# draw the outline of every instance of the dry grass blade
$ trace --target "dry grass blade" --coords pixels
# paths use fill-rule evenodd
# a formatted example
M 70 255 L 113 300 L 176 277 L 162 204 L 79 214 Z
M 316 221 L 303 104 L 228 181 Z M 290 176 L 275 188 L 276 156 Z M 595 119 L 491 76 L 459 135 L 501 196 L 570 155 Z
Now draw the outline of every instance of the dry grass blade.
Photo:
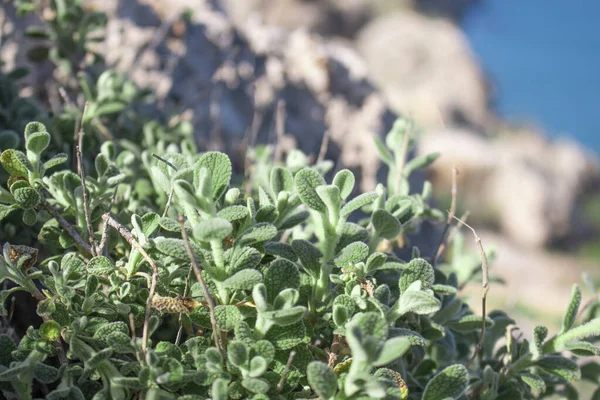
M 151 306 L 155 293 L 157 284 L 158 274 L 159 273 L 157 265 L 132 235 L 129 230 L 117 221 L 109 213 L 105 213 L 102 218 L 105 222 L 116 230 L 131 246 L 136 248 L 147 262 L 149 263 L 152 269 L 152 275 L 148 298 L 146 306 L 142 337 L 142 352 L 145 357 L 146 353 L 148 339 L 149 321 L 151 310 Z
M 482 289 L 483 287 L 482 296 L 482 324 L 480 337 L 473 354 L 469 361 L 465 365 L 468 369 L 477 356 L 482 347 L 485 334 L 486 316 L 486 306 L 487 294 L 489 290 L 489 272 L 487 258 L 480 238 L 474 229 L 463 221 L 456 217 L 453 218 L 458 221 L 471 230 L 475 238 L 475 242 L 479 248 L 482 266 Z
M 216 320 L 215 311 L 215 304 L 214 300 L 210 294 L 208 287 L 202 275 L 201 271 L 194 253 L 192 250 L 187 233 L 185 229 L 183 216 L 179 215 L 178 219 L 181 229 L 182 237 L 196 278 L 202 287 L 208 304 L 210 314 L 211 326 L 212 326 L 216 349 L 221 351 L 222 347 L 220 341 Z

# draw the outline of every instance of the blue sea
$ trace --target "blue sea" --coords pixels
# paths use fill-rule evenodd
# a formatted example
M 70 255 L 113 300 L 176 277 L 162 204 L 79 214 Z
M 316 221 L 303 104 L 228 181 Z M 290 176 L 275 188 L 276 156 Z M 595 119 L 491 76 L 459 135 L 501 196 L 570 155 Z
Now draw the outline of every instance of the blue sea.
M 551 136 L 568 135 L 600 154 L 600 22 L 600 0 L 483 0 L 471 9 L 464 20 L 463 27 L 479 60 L 492 80 L 497 95 L 495 105 L 499 114 L 509 120 L 528 121 L 538 124 Z

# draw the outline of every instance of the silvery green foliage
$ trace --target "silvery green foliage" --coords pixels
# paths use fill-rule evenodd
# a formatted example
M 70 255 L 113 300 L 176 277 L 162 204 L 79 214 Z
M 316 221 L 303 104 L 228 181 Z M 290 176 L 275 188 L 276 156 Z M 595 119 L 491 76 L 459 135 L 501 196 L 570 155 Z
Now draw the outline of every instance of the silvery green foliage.
M 420 193 L 410 191 L 410 173 L 433 162 L 438 154 L 405 160 L 414 143 L 407 135 L 412 123 L 401 118 L 383 140 L 375 139 L 380 158 L 389 168 L 387 180 L 371 192 L 359 193 L 351 170 L 334 171 L 330 160 L 311 165 L 310 157 L 296 149 L 274 163 L 272 146 L 250 149 L 249 183 L 235 170 L 228 155 L 217 152 L 197 152 L 189 122 L 181 118 L 159 121 L 140 112 L 145 92 L 92 56 L 92 61 L 68 87 L 89 104 L 82 122 L 86 201 L 83 195 L 84 185 L 73 161 L 73 125 L 83 117 L 81 110 L 68 108 L 41 123 L 29 121 L 48 113 L 18 97 L 13 82 L 20 70 L 1 78 L 3 122 L 1 133 L 0 238 L 14 238 L 2 246 L 0 281 L 9 282 L 0 293 L 3 303 L 16 291 L 25 291 L 37 300 L 37 313 L 45 322 L 30 327 L 17 345 L 9 335 L 0 335 L 0 389 L 7 398 L 90 399 L 378 399 L 527 399 L 576 394 L 573 382 L 581 378 L 600 385 L 600 365 L 581 358 L 600 354 L 595 342 L 600 335 L 600 303 L 595 287 L 587 281 L 584 291 L 575 285 L 560 331 L 553 335 L 543 325 L 533 329 L 531 342 L 516 337 L 514 321 L 502 311 L 491 311 L 483 321 L 460 294 L 463 284 L 480 279 L 480 256 L 464 250 L 464 236 L 459 231 L 450 245 L 452 256 L 432 267 L 431 256 L 414 247 L 411 259 L 399 259 L 394 251 L 425 220 L 443 221 L 444 213 L 429 206 L 430 184 L 426 183 Z M 77 1 L 49 2 L 57 18 L 42 30 L 31 29 L 28 35 L 44 39 L 50 60 L 60 69 L 75 71 L 93 36 L 105 22 L 102 15 L 86 12 Z M 140 250 L 104 224 L 101 216 L 110 211 L 159 268 L 150 317 L 144 318 L 153 270 Z M 190 269 L 190 250 L 208 286 L 207 294 Z M 23 0 L 15 2 L 21 12 L 34 11 L 39 3 Z M 215 301 L 214 318 L 220 341 L 216 344 L 208 303 L 209 298 Z M 146 323 L 150 337 L 145 354 L 142 350 L 142 329 Z M 103 243 L 99 252 L 82 246 L 75 236 L 85 243 Z M 88 237 L 85 209 L 89 212 L 93 238 Z M 486 329 L 482 344 L 478 342 L 483 323 Z M 44 394 L 36 392 L 41 383 L 48 390 Z M 31 55 L 45 56 L 43 48 Z
M 28 292 L 38 300 L 37 313 L 46 320 L 39 328 L 31 327 L 17 347 L 8 336 L 0 336 L 10 351 L 0 352 L 0 388 L 8 395 L 31 398 L 36 380 L 52 387 L 47 398 L 132 398 L 140 393 L 157 398 L 227 398 L 418 399 L 431 400 L 472 396 L 488 399 L 543 397 L 574 390 L 570 383 L 579 379 L 598 379 L 593 361 L 582 368 L 575 358 L 600 354 L 593 342 L 600 334 L 597 303 L 590 303 L 582 320 L 579 312 L 584 292 L 576 285 L 560 332 L 551 337 L 545 327 L 535 328 L 532 341 L 516 340 L 512 334 L 514 321 L 499 310 L 486 316 L 486 335 L 473 363 L 466 366 L 478 342 L 482 320 L 458 295 L 461 284 L 478 277 L 478 262 L 462 249 L 462 235 L 456 235 L 452 259 L 436 268 L 416 248 L 410 261 L 395 257 L 391 243 L 437 212 L 428 208 L 421 195 L 391 194 L 381 184 L 374 192 L 354 195 L 355 178 L 349 170 L 338 171 L 329 185 L 320 172 L 309 165 L 296 165 L 295 171 L 283 165 L 272 165 L 266 182 L 243 197 L 229 158 L 218 151 L 196 154 L 166 153 L 163 161 L 153 157 L 146 160 L 156 195 L 154 205 L 135 201 L 123 210 L 110 205 L 113 194 L 131 194 L 135 181 L 119 159 L 136 155 L 105 141 L 94 161 L 96 173 L 87 173 L 88 207 L 97 241 L 103 236 L 102 212 L 111 211 L 156 263 L 159 269 L 157 290 L 148 324 L 151 339 L 145 355 L 142 351 L 141 337 L 151 269 L 139 250 L 111 231 L 102 254 L 90 255 L 43 208 L 48 203 L 87 241 L 80 176 L 67 169 L 50 171 L 44 156 L 48 134 L 43 124 L 30 123 L 25 132 L 25 152 L 5 151 L 0 159 L 13 184 L 6 206 L 35 212 L 43 253 L 51 256 L 37 261 L 38 249 L 5 243 L 0 265 L 1 276 L 15 285 L 2 293 L 2 300 L 19 290 Z M 190 248 L 208 285 L 208 295 L 190 273 L 190 258 L 177 217 L 183 215 Z M 217 350 L 206 296 L 215 300 L 215 321 L 225 350 Z M 31 188 L 39 197 L 30 203 L 17 190 Z M 161 195 L 173 197 L 165 216 Z M 182 341 L 176 343 L 178 322 L 181 315 Z M 348 220 L 360 211 L 364 217 L 358 223 Z M 67 349 L 63 356 L 57 352 L 57 342 Z

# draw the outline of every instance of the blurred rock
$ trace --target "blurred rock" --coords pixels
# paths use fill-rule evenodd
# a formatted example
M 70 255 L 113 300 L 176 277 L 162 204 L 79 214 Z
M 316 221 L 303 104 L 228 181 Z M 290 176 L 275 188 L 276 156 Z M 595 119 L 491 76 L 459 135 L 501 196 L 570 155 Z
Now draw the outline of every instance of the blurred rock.
M 443 154 L 432 167 L 432 179 L 438 183 L 438 190 L 448 185 L 453 164 L 459 169 L 459 192 L 460 206 L 473 212 L 476 219 L 487 221 L 499 226 L 502 231 L 518 244 L 531 247 L 540 247 L 568 237 L 576 230 L 574 214 L 578 212 L 578 202 L 589 187 L 591 182 L 597 181 L 600 171 L 597 161 L 593 156 L 574 143 L 563 139 L 551 142 L 539 134 L 529 133 L 515 133 L 503 135 L 493 141 L 469 131 L 451 130 L 445 129 L 423 136 L 419 143 L 419 152 L 423 154 L 439 151 Z
M 369 1 L 361 0 L 280 0 L 275 1 L 255 0 L 222 0 L 223 5 L 236 24 L 244 24 L 253 14 L 260 13 L 266 25 L 282 27 L 288 30 L 306 29 L 324 36 L 334 36 L 353 37 L 363 25 L 367 23 L 373 16 L 374 10 Z
M 486 126 L 493 118 L 489 105 L 489 94 L 485 77 L 471 51 L 463 33 L 454 23 L 444 19 L 431 18 L 414 12 L 397 12 L 371 21 L 358 35 L 356 43 L 358 50 L 364 57 L 372 79 L 384 92 L 393 108 L 412 115 L 422 125 L 427 127 L 452 126 L 468 126 L 480 129 Z
M 366 66 L 351 46 L 343 42 L 325 42 L 318 36 L 305 30 L 288 31 L 280 27 L 266 25 L 260 14 L 251 14 L 246 18 L 234 18 L 235 24 L 216 1 L 174 0 L 166 7 L 164 2 L 156 0 L 122 1 L 96 1 L 96 6 L 109 14 L 107 37 L 101 52 L 106 55 L 108 63 L 125 72 L 140 85 L 154 88 L 164 103 L 176 102 L 179 106 L 193 111 L 196 135 L 203 148 L 223 150 L 237 156 L 238 166 L 243 164 L 243 155 L 248 143 L 278 141 L 274 122 L 276 106 L 281 100 L 285 105 L 285 133 L 279 140 L 280 147 L 297 147 L 316 157 L 326 132 L 330 136 L 327 157 L 339 161 L 338 168 L 349 168 L 357 172 L 363 189 L 371 189 L 375 186 L 379 163 L 371 138 L 371 134 L 382 134 L 388 131 L 395 118 L 382 97 L 366 79 Z M 193 9 L 192 17 L 183 30 L 184 34 L 178 37 L 172 28 L 189 7 Z M 237 2 L 232 12 L 243 12 L 244 4 Z

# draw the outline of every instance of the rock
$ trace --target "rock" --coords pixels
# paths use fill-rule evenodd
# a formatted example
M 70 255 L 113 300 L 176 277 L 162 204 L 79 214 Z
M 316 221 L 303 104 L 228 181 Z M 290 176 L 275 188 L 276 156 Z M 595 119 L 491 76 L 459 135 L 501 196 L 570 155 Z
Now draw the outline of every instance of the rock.
M 456 166 L 460 172 L 459 181 L 459 201 L 461 208 L 472 210 L 475 220 L 491 222 L 496 225 L 517 244 L 530 247 L 541 247 L 573 235 L 577 228 L 575 214 L 579 211 L 578 202 L 588 189 L 591 182 L 597 181 L 600 173 L 596 159 L 574 143 L 563 140 L 550 142 L 538 133 L 516 133 L 506 134 L 492 141 L 472 132 L 446 129 L 423 136 L 419 144 L 419 154 L 425 154 L 439 150 L 443 154 L 432 167 L 432 179 L 438 188 L 449 187 L 452 166 Z
M 383 91 L 394 110 L 410 114 L 424 127 L 455 126 L 468 126 L 483 129 L 494 117 L 489 108 L 489 96 L 487 84 L 483 73 L 470 49 L 466 39 L 458 26 L 445 19 L 430 18 L 420 14 L 411 12 L 398 12 L 373 20 L 358 33 L 356 44 L 359 51 L 364 57 L 372 79 Z
M 281 0 L 275 1 L 253 0 L 223 0 L 222 4 L 236 24 L 244 24 L 252 14 L 260 13 L 266 25 L 281 27 L 290 31 L 301 29 L 305 29 L 323 36 L 334 36 L 353 37 L 363 25 L 367 23 L 374 15 L 373 6 L 366 0 L 332 0 L 322 1 L 300 0 Z
M 288 31 L 276 26 L 265 25 L 260 15 L 254 14 L 234 24 L 216 1 L 201 2 L 186 0 L 171 1 L 167 8 L 162 1 L 152 0 L 120 2 L 110 0 L 95 3 L 110 16 L 105 47 L 100 51 L 107 56 L 107 61 L 126 73 L 140 85 L 154 87 L 162 102 L 176 101 L 179 105 L 192 111 L 196 135 L 202 147 L 227 151 L 231 154 L 244 154 L 247 142 L 273 142 L 278 139 L 274 129 L 277 104 L 281 101 L 285 109 L 284 136 L 279 139 L 281 148 L 296 145 L 308 154 L 318 155 L 326 132 L 330 139 L 327 157 L 333 159 L 341 157 L 338 167 L 350 168 L 359 173 L 362 189 L 371 189 L 375 186 L 379 163 L 371 138 L 372 134 L 382 134 L 388 131 L 395 118 L 383 98 L 366 79 L 366 67 L 357 54 L 346 42 L 324 42 L 319 36 L 304 30 Z M 184 34 L 177 38 L 170 26 L 177 23 L 187 8 L 194 6 L 192 20 L 185 25 Z

